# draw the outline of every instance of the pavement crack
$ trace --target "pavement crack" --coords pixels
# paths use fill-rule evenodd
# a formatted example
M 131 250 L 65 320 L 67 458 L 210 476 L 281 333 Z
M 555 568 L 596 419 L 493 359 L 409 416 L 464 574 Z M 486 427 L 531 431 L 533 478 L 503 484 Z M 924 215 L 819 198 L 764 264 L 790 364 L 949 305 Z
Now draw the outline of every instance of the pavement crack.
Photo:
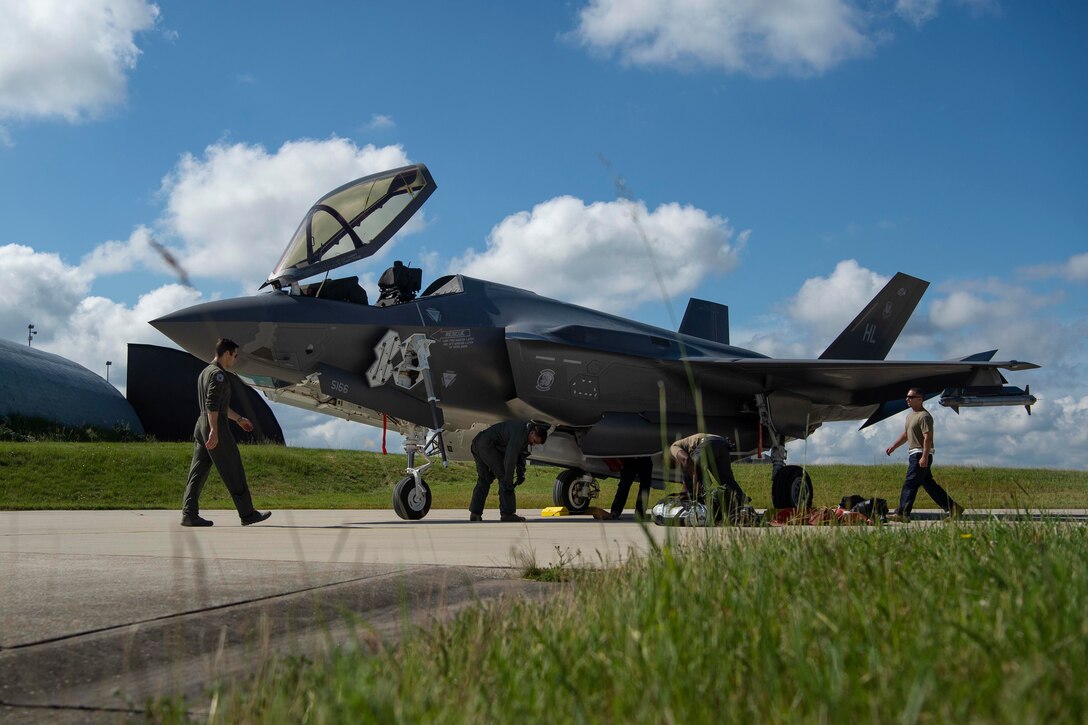
M 136 620 L 124 623 L 89 629 L 34 641 L 5 646 L 0 651 L 16 651 L 76 639 L 93 635 L 119 631 L 142 625 L 161 623 L 195 615 L 199 615 L 269 601 L 273 601 L 340 586 L 355 584 L 385 577 L 398 575 L 411 571 L 412 567 L 403 569 L 379 573 L 285 591 L 263 596 L 237 600 L 220 604 L 186 610 L 160 616 Z

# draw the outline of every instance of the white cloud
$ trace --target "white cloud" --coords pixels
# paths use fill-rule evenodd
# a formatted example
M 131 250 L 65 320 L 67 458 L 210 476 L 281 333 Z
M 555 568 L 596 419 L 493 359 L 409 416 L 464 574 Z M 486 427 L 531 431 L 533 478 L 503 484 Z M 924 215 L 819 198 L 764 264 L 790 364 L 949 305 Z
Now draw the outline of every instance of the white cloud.
M 1041 394 L 1039 403 L 1032 407 L 1032 415 L 1028 416 L 1022 408 L 961 410 L 960 416 L 948 410 L 941 415 L 943 447 L 950 462 L 989 467 L 996 460 L 1005 466 L 1068 468 L 1088 469 L 1088 397 L 1055 395 L 1051 397 Z
M 91 296 L 81 300 L 66 320 L 62 322 L 48 341 L 40 345 L 44 349 L 74 361 L 94 371 L 102 371 L 106 360 L 111 360 L 111 383 L 123 388 L 127 380 L 127 343 L 144 343 L 176 347 L 149 324 L 150 320 L 202 301 L 200 293 L 191 288 L 176 284 L 169 284 L 140 296 L 132 307 L 98 296 Z
M 82 258 L 79 267 L 80 271 L 91 278 L 126 272 L 141 266 L 165 272 L 167 269 L 161 257 L 151 246 L 152 237 L 149 228 L 139 225 L 126 241 L 112 240 L 100 244 Z
M 35 0 L 26 3 L 16 0 L 0 3 L 0 117 L 29 118 L 61 117 L 71 121 L 94 116 L 126 99 L 127 73 L 135 67 L 140 51 L 135 42 L 135 34 L 153 27 L 159 14 L 159 8 L 142 0 Z
M 451 263 L 450 270 L 519 287 L 597 309 L 617 312 L 630 309 L 647 300 L 661 300 L 662 290 L 653 280 L 655 271 L 665 282 L 669 296 L 676 297 L 690 293 L 706 276 L 728 272 L 738 264 L 738 249 L 744 245 L 748 232 L 742 232 L 733 243 L 734 231 L 727 219 L 676 203 L 664 204 L 649 213 L 644 204 L 625 201 L 586 203 L 565 195 L 535 206 L 531 211 L 511 215 L 492 228 L 485 251 L 471 250 Z M 651 255 L 643 238 L 650 244 Z
M 927 320 L 914 329 L 921 337 L 912 341 L 913 347 L 923 349 L 936 358 L 953 358 L 997 348 L 1001 359 L 1027 359 L 1053 369 L 1073 368 L 1081 361 L 1086 350 L 1084 334 L 1085 322 L 1065 319 L 1062 308 L 1067 298 L 1065 290 L 1055 289 L 1045 294 L 1037 294 L 1024 287 L 997 279 L 959 280 L 944 282 L 933 291 Z
M 892 37 L 895 17 L 919 28 L 939 16 L 941 0 L 646 0 L 590 0 L 579 14 L 579 25 L 571 34 L 586 47 L 608 54 L 617 53 L 625 64 L 685 68 L 698 66 L 757 76 L 785 74 L 799 76 L 818 74 L 851 59 L 868 56 L 881 43 Z M 956 0 L 956 4 L 967 8 L 975 16 L 1000 12 L 995 0 Z
M 805 281 L 797 294 L 789 304 L 789 313 L 792 318 L 818 336 L 826 336 L 829 342 L 840 332 L 887 283 L 890 278 L 863 268 L 853 259 L 839 262 L 830 276 L 825 278 L 812 278 Z
M 935 301 L 931 307 L 931 318 L 935 326 L 942 329 L 957 329 L 982 317 L 986 312 L 987 303 L 978 296 L 965 291 L 954 291 L 946 299 Z
M 34 324 L 39 331 L 39 337 L 43 340 L 55 335 L 58 328 L 64 324 L 90 289 L 91 280 L 77 268 L 64 263 L 57 254 L 37 252 L 28 246 L 9 244 L 0 247 L 0 288 L 5 292 L 0 297 L 0 334 L 9 339 L 19 339 L 24 335 L 28 324 Z
M 935 292 L 947 292 L 947 297 L 934 299 L 931 303 L 929 318 L 934 328 L 941 330 L 947 330 L 986 327 L 997 330 L 1007 324 L 1029 318 L 1030 313 L 1060 303 L 1064 297 L 1060 292 L 1043 295 L 1036 294 L 1025 288 L 996 279 L 980 280 L 957 280 L 943 283 Z
M 1046 279 L 1055 277 L 1073 281 L 1088 281 L 1088 252 L 1073 255 L 1063 263 L 1037 265 L 1025 268 L 1021 270 L 1031 279 Z
M 1088 253 L 1084 253 L 1075 255 L 1068 260 L 1067 267 L 1065 275 L 1067 279 L 1081 281 L 1088 281 Z
M 827 347 L 887 282 L 890 278 L 862 267 L 853 258 L 839 262 L 829 276 L 810 278 L 803 283 L 797 294 L 778 307 L 779 311 L 766 316 L 759 328 L 738 328 L 733 336 L 734 343 L 773 357 L 786 358 L 802 358 L 815 357 Z
M 370 121 L 364 127 L 365 130 L 376 130 L 392 128 L 396 126 L 394 119 L 390 116 L 382 114 L 373 114 Z
M 1049 367 L 1078 359 L 1084 347 L 1079 323 L 1062 322 L 1057 312 L 1067 296 L 1061 289 L 1038 295 L 1029 289 L 998 279 L 958 279 L 930 288 L 889 355 L 889 359 L 950 359 L 997 348 L 1001 359 L 1028 359 Z M 839 262 L 830 276 L 806 279 L 798 293 L 779 308 L 779 313 L 768 315 L 759 328 L 739 328 L 733 336 L 736 343 L 773 357 L 815 357 L 830 343 L 885 284 L 888 278 L 858 265 L 853 259 Z
M 875 43 L 867 32 L 868 14 L 846 0 L 781 0 L 774 2 L 751 0 L 593 0 L 580 12 L 580 23 L 574 34 L 584 45 L 607 52 L 618 52 L 625 63 L 647 66 L 701 66 L 757 75 L 782 73 L 802 75 L 820 73 L 844 61 L 870 53 Z
M 900 16 L 917 27 L 920 27 L 938 16 L 940 0 L 896 0 L 895 7 L 895 12 Z
M 307 448 L 346 449 L 381 451 L 383 429 L 269 401 L 283 432 L 288 445 Z M 386 440 L 387 451 L 391 454 L 404 453 L 404 438 L 398 433 L 390 429 L 387 433 Z
M 190 276 L 239 281 L 246 289 L 255 290 L 273 268 L 307 209 L 325 193 L 352 179 L 410 163 L 401 145 L 358 147 L 349 140 L 334 137 L 326 140 L 303 140 L 287 142 L 272 154 L 260 145 L 218 144 L 207 147 L 201 159 L 186 153 L 172 173 L 163 180 L 163 192 L 167 197 L 167 209 L 161 226 L 181 240 L 182 248 L 177 255 Z
M 34 340 L 34 346 L 63 356 L 93 370 L 102 370 L 106 360 L 112 360 L 111 381 L 123 386 L 127 373 L 127 342 L 146 342 L 156 344 L 170 344 L 164 336 L 149 325 L 148 321 L 172 311 L 201 301 L 199 292 L 172 283 L 142 295 L 132 307 L 98 296 L 87 296 L 95 277 L 96 263 L 77 267 L 66 264 L 55 254 L 37 252 L 29 247 L 18 245 L 0 246 L 0 288 L 6 291 L 0 299 L 0 336 L 16 340 L 25 339 L 28 324 L 34 324 L 38 334 Z
M 1088 469 L 1088 396 L 1066 395 L 1050 398 L 1041 395 L 1030 416 L 1021 407 L 962 409 L 960 415 L 942 407 L 933 399 L 925 405 L 935 417 L 937 477 L 940 481 L 940 466 L 956 466 Z M 888 459 L 883 450 L 903 431 L 904 418 L 901 414 L 861 431 L 856 430 L 861 422 L 827 424 L 819 429 L 807 442 L 797 441 L 789 445 L 789 463 L 800 465 L 804 459 L 810 464 L 838 463 L 903 465 L 905 471 L 905 460 L 902 450 Z M 1029 381 L 1030 373 L 1016 383 Z
M 244 279 L 248 274 L 254 287 L 270 271 L 305 210 L 324 193 L 353 178 L 410 163 L 400 146 L 358 148 L 349 141 L 334 138 L 326 141 L 301 141 L 285 144 L 273 155 L 260 147 L 241 144 L 210 146 L 201 160 L 187 155 L 164 183 L 168 211 L 159 226 L 175 234 L 185 246 L 179 255 L 190 271 L 209 277 Z M 175 346 L 147 322 L 204 300 L 198 290 L 170 283 L 144 294 L 131 306 L 89 293 L 96 278 L 143 268 L 170 275 L 148 227 L 138 226 L 126 240 L 106 240 L 84 256 L 77 267 L 66 263 L 57 254 L 41 253 L 22 245 L 0 246 L 0 286 L 6 293 L 0 300 L 0 335 L 15 340 L 24 339 L 27 324 L 34 324 L 40 333 L 33 344 L 102 373 L 107 359 L 111 361 L 110 380 L 122 390 L 127 382 L 127 342 Z M 381 450 L 381 430 L 276 404 L 289 445 Z M 398 433 L 388 433 L 389 451 L 401 452 L 404 442 Z M 225 243 L 231 239 L 255 240 L 252 247 Z M 211 273 L 204 272 L 213 259 L 217 263 Z
M 1066 293 L 1059 289 L 1040 294 L 1000 279 L 960 279 L 935 285 L 923 301 L 888 359 L 948 359 L 998 348 L 997 359 L 1025 359 L 1043 366 L 1040 370 L 1005 373 L 1012 385 L 1029 385 L 1039 399 L 1030 417 L 1019 407 L 963 409 L 960 416 L 931 402 L 927 405 L 937 418 L 939 465 L 1088 468 L 1088 386 L 1084 363 L 1088 348 L 1088 323 L 1062 314 Z M 777 357 L 810 357 L 818 354 L 884 284 L 885 278 L 848 260 L 839 263 L 830 276 L 810 279 L 760 330 L 737 331 L 735 343 Z M 883 450 L 903 429 L 900 415 L 859 432 L 860 422 L 823 425 L 807 442 L 807 460 L 811 463 L 885 463 Z M 791 443 L 790 462 L 799 463 L 806 454 L 806 442 Z

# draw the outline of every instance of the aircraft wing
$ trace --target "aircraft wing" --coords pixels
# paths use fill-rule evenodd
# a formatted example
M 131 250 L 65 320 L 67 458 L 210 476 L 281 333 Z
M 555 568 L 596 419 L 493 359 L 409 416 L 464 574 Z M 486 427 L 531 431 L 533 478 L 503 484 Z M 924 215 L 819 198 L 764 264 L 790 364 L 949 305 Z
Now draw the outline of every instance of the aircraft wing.
M 1036 364 L 1016 360 L 991 362 L 965 359 L 941 361 L 826 360 L 792 360 L 757 358 L 723 359 L 692 358 L 685 361 L 698 371 L 712 375 L 715 368 L 727 369 L 733 374 L 740 372 L 749 377 L 758 379 L 764 389 L 791 389 L 799 392 L 803 389 L 826 389 L 830 391 L 858 392 L 896 386 L 915 385 L 932 390 L 953 384 L 938 382 L 950 378 L 966 380 L 963 385 L 995 384 L 1000 375 L 998 369 L 1017 371 L 1038 368 Z
M 726 359 L 686 359 L 697 379 L 710 387 L 735 386 L 739 378 L 759 387 L 768 397 L 780 430 L 796 437 L 803 437 L 813 422 L 837 420 L 865 420 L 861 427 L 865 428 L 906 409 L 904 394 L 908 387 L 919 387 L 931 397 L 948 388 L 999 387 L 1006 382 L 1000 370 L 1025 370 L 1037 368 L 1036 364 L 1016 360 L 992 362 L 980 358 L 984 354 L 957 360 L 938 361 L 826 360 Z

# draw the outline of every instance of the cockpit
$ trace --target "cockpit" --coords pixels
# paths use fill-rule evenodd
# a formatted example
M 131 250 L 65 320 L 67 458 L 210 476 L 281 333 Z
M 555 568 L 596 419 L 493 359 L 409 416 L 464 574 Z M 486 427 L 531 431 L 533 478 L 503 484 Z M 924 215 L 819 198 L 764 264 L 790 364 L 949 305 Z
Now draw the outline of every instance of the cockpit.
M 323 196 L 310 208 L 294 234 L 275 269 L 263 285 L 293 294 L 369 305 L 368 295 L 356 276 L 330 279 L 327 274 L 330 270 L 373 255 L 399 231 L 436 189 L 436 185 L 426 166 L 418 164 L 363 177 L 348 183 Z M 378 280 L 379 294 L 374 306 L 382 307 L 405 303 L 416 299 L 422 285 L 422 270 L 396 261 Z M 464 290 L 459 275 L 448 275 L 435 281 L 423 292 L 423 296 L 455 293 Z M 323 272 L 327 275 L 324 281 L 303 285 L 298 282 Z
M 399 260 L 384 272 L 379 281 L 379 295 L 374 305 L 378 307 L 385 307 L 412 301 L 416 299 L 421 286 L 422 269 L 407 267 Z M 331 300 L 367 305 L 369 300 L 366 290 L 361 285 L 357 276 L 327 279 L 319 283 L 293 286 L 284 290 L 286 293 Z M 461 275 L 446 275 L 435 280 L 418 298 L 455 294 L 465 291 Z

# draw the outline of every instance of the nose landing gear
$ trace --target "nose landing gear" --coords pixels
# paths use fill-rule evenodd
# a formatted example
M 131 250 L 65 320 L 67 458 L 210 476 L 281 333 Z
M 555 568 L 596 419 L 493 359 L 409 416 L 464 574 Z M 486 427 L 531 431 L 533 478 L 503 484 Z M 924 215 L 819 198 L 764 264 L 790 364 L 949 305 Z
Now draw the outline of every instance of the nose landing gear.
M 405 447 L 408 458 L 406 475 L 395 484 L 392 496 L 393 509 L 402 520 L 419 520 L 425 517 L 431 508 L 433 496 L 422 475 L 433 463 L 428 457 L 427 453 L 434 455 L 440 452 L 441 440 L 439 430 L 426 436 L 426 429 L 412 425 L 406 435 Z M 418 454 L 426 462 L 421 466 L 415 466 L 415 459 Z
M 439 455 L 444 465 L 449 465 L 442 439 L 444 418 L 436 395 L 429 364 L 429 348 L 434 342 L 421 333 L 412 334 L 403 342 L 395 330 L 389 329 L 375 348 L 376 359 L 367 372 L 368 383 L 373 387 L 384 385 L 391 377 L 396 386 L 410 390 L 423 381 L 433 420 L 433 432 L 428 436 L 425 428 L 414 424 L 407 424 L 405 448 L 408 457 L 406 475 L 395 484 L 392 498 L 394 510 L 401 519 L 418 520 L 426 516 L 430 509 L 433 496 L 421 474 L 433 464 L 426 454 Z M 416 468 L 415 459 L 417 453 L 424 458 L 424 465 Z

